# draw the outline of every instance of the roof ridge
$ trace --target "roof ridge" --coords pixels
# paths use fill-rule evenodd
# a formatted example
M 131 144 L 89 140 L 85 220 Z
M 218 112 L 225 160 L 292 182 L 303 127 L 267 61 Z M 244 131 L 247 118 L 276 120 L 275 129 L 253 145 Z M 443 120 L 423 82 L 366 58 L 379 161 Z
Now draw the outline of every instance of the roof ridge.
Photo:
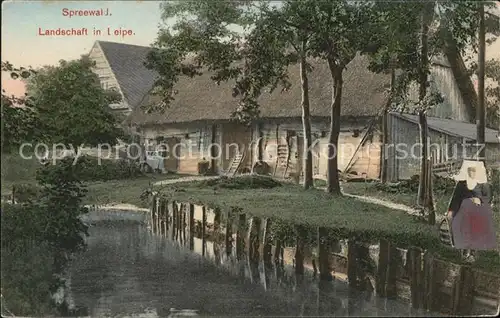
M 108 41 L 96 40 L 96 42 L 101 43 L 117 44 L 122 45 L 128 46 L 132 46 L 151 49 L 153 48 L 150 46 L 146 46 L 134 44 L 123 43 L 119 42 Z

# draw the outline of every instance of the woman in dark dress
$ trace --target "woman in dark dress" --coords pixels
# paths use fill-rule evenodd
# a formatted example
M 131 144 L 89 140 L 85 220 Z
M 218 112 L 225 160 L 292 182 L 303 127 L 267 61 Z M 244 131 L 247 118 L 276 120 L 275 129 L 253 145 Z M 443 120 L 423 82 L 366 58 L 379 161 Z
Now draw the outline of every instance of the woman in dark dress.
M 448 217 L 452 218 L 451 225 L 451 231 L 455 248 L 466 250 L 490 250 L 496 248 L 496 238 L 493 226 L 491 204 L 491 188 L 487 182 L 486 171 L 482 162 L 466 161 L 463 165 L 460 173 L 457 177 L 457 183 L 448 210 Z M 472 256 L 470 251 L 468 257 Z

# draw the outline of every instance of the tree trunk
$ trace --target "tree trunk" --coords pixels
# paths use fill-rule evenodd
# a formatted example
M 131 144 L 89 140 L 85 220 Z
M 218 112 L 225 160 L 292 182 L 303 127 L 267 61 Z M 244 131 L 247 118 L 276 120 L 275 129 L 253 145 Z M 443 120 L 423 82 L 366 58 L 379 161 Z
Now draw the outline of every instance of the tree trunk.
M 395 70 L 393 67 L 391 70 L 391 94 L 388 102 L 384 110 L 382 120 L 382 150 L 380 178 L 382 183 L 386 183 L 388 180 L 388 169 L 387 165 L 388 157 L 387 145 L 389 140 L 388 131 L 388 114 L 391 106 L 395 88 Z
M 302 91 L 302 117 L 304 136 L 304 156 L 305 160 L 304 171 L 304 189 L 310 189 L 313 185 L 312 148 L 311 128 L 310 117 L 309 90 L 308 77 L 306 67 L 306 62 L 305 49 L 306 41 L 302 42 L 303 49 L 300 64 L 301 87 Z
M 333 82 L 332 89 L 331 120 L 328 149 L 327 182 L 326 193 L 341 195 L 338 171 L 338 144 L 340 129 L 341 103 L 343 83 L 342 73 L 342 69 L 335 65 L 335 61 L 329 57 L 328 62 Z
M 431 205 L 433 201 L 432 194 L 428 190 L 428 184 L 427 179 L 429 174 L 428 171 L 429 168 L 427 159 L 429 154 L 428 135 L 428 125 L 426 115 L 426 109 L 420 109 L 418 115 L 419 119 L 420 139 L 422 149 L 421 156 L 420 180 L 418 194 L 418 203 L 424 207 L 432 209 Z M 422 11 L 421 24 L 420 55 L 421 53 L 419 84 L 419 100 L 421 105 L 427 94 L 429 60 L 428 53 L 428 41 L 429 25 L 433 15 L 434 5 L 431 1 Z
M 427 186 L 427 159 L 428 155 L 427 138 L 427 120 L 425 112 L 420 111 L 418 115 L 419 123 L 419 139 L 421 146 L 420 176 L 418 194 L 418 204 L 425 207 L 426 196 Z
M 479 6 L 480 23 L 479 26 L 479 41 L 478 74 L 478 103 L 476 111 L 477 135 L 477 143 L 480 148 L 478 160 L 485 161 L 485 119 L 486 121 L 485 114 L 485 24 L 484 3 Z

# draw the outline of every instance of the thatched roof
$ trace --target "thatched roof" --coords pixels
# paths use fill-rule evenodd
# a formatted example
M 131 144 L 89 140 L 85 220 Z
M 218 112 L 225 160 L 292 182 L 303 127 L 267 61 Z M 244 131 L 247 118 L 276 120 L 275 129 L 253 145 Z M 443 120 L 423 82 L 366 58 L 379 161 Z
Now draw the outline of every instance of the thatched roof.
M 232 82 L 225 82 L 218 86 L 210 77 L 207 71 L 203 75 L 192 78 L 182 76 L 175 87 L 177 93 L 169 108 L 162 114 L 157 113 L 147 114 L 138 106 L 128 118 L 129 123 L 136 125 L 148 125 L 174 123 L 183 123 L 197 121 L 217 121 L 230 120 L 232 114 L 238 106 L 238 99 L 232 96 Z M 362 117 L 367 116 L 376 116 L 387 103 L 388 96 L 386 92 L 390 84 L 390 76 L 382 74 L 376 74 L 367 70 L 368 62 L 367 57 L 357 56 L 347 67 L 344 73 L 344 82 L 342 104 L 342 116 Z M 301 91 L 299 65 L 295 65 L 290 68 L 290 80 L 293 86 L 286 92 L 280 92 L 279 87 L 273 94 L 265 93 L 259 99 L 261 118 L 292 118 L 301 117 Z M 312 63 L 314 69 L 309 75 L 309 91 L 311 116 L 328 118 L 330 114 L 332 83 L 330 72 L 325 62 L 321 61 L 316 61 Z M 141 101 L 141 106 L 151 105 L 159 101 L 159 97 L 149 94 Z
M 127 102 L 132 108 L 136 108 L 150 90 L 158 74 L 154 71 L 147 69 L 144 64 L 147 54 L 151 51 L 151 47 L 103 41 L 96 41 L 100 46 L 115 76 Z

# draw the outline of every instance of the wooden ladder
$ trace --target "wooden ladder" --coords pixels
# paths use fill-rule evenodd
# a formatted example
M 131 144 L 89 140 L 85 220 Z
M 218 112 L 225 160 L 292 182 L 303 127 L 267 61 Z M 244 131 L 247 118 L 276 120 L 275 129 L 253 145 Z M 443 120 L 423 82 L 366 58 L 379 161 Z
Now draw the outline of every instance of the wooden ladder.
M 279 144 L 277 147 L 277 164 L 275 174 L 275 176 L 278 169 L 284 171 L 281 173 L 283 173 L 282 177 L 285 178 L 287 173 L 287 172 L 291 171 L 291 166 L 289 163 L 287 171 L 287 161 L 289 153 L 289 149 L 288 145 L 284 144 Z
M 237 153 L 233 158 L 229 167 L 227 171 L 226 170 L 226 175 L 234 176 L 237 172 L 240 167 L 244 157 L 243 153 Z

